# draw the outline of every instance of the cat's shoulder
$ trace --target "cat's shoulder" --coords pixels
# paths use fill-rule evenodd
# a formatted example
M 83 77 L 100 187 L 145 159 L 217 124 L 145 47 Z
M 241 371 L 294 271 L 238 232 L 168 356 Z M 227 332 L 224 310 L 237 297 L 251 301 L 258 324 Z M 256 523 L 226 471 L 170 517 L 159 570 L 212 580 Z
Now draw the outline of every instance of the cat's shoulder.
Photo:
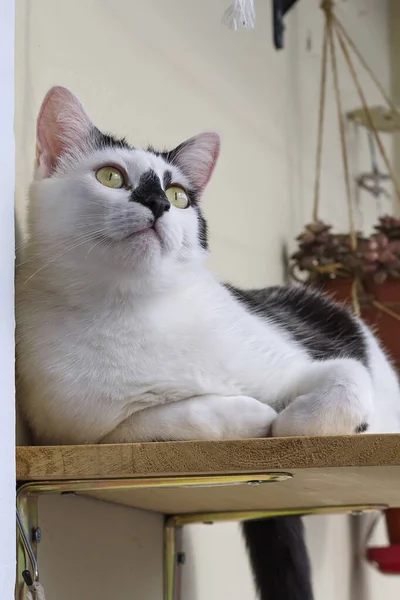
M 282 285 L 271 286 L 259 289 L 251 289 L 245 290 L 230 284 L 225 284 L 226 289 L 238 300 L 243 302 L 255 309 L 270 309 L 278 308 L 282 310 L 294 309 L 298 312 L 303 310 L 315 312 L 325 311 L 338 311 L 350 315 L 349 308 L 335 301 L 330 297 L 315 287 L 303 285 Z

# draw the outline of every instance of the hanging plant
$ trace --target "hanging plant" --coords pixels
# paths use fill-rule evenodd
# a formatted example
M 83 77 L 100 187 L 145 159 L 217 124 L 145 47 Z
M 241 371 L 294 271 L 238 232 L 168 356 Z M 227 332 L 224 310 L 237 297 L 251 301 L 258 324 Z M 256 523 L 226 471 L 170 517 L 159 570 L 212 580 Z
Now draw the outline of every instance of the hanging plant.
M 390 278 L 400 280 L 400 220 L 390 216 L 382 216 L 375 228 L 375 233 L 368 237 L 364 237 L 357 231 L 356 236 L 356 247 L 352 248 L 352 240 L 350 234 L 332 234 L 332 226 L 319 220 L 306 226 L 304 231 L 297 237 L 298 249 L 291 257 L 292 263 L 292 275 L 296 280 L 322 283 L 327 280 L 333 280 L 337 278 L 358 278 L 362 281 L 370 277 L 376 283 L 381 284 Z M 296 272 L 306 273 L 306 279 L 299 277 Z
M 340 48 L 359 96 L 362 108 L 353 112 L 354 123 L 364 125 L 370 133 L 370 140 L 375 143 L 388 173 L 384 178 L 389 178 L 392 182 L 395 194 L 400 202 L 400 187 L 395 176 L 378 131 L 393 131 L 394 124 L 398 126 L 400 118 L 399 113 L 339 20 L 334 13 L 332 0 L 322 0 L 321 6 L 325 16 L 322 56 L 319 112 L 313 220 L 297 238 L 298 248 L 292 257 L 291 272 L 296 279 L 303 275 L 303 282 L 321 286 L 324 291 L 338 299 L 350 303 L 355 313 L 362 316 L 380 338 L 400 373 L 400 220 L 392 216 L 381 217 L 375 227 L 372 236 L 366 237 L 356 230 L 344 122 L 336 57 L 336 44 Z M 319 215 L 322 154 L 328 56 L 330 60 L 338 119 L 350 231 L 346 234 L 334 234 L 332 225 L 322 221 Z M 353 62 L 352 53 L 355 54 L 380 91 L 389 109 L 373 111 L 369 108 Z M 400 519 L 400 509 L 390 509 L 386 518 L 391 546 L 387 549 L 391 554 L 399 543 Z M 379 189 L 379 174 L 375 166 L 373 172 L 367 181 L 362 181 L 373 191 Z M 383 558 L 374 551 L 373 558 L 382 566 L 388 555 Z M 374 182 L 371 188 L 370 179 Z
M 297 238 L 298 248 L 291 258 L 291 273 L 295 280 L 318 285 L 333 295 L 352 304 L 355 313 L 362 316 L 372 325 L 379 328 L 378 333 L 395 359 L 400 371 L 400 220 L 390 216 L 381 217 L 375 227 L 372 235 L 368 237 L 356 230 L 349 164 L 336 53 L 338 47 L 341 51 L 359 96 L 362 108 L 353 112 L 352 117 L 355 123 L 364 125 L 369 132 L 371 143 L 375 143 L 389 175 L 381 176 L 374 161 L 373 172 L 370 177 L 373 181 L 372 190 L 380 190 L 379 179 L 390 178 L 396 195 L 400 201 L 400 188 L 378 131 L 388 131 L 395 124 L 400 122 L 400 114 L 355 45 L 343 25 L 334 13 L 332 0 L 323 0 L 321 6 L 325 17 L 322 54 L 315 183 L 314 196 L 313 220 Z M 349 233 L 334 233 L 332 225 L 320 219 L 320 190 L 328 63 L 330 61 L 333 86 L 338 118 L 349 224 Z M 362 67 L 369 75 L 381 93 L 388 107 L 375 112 L 369 108 L 357 74 L 352 54 L 357 57 Z M 393 319 L 397 320 L 399 331 L 393 332 Z M 390 322 L 382 317 L 383 312 Z

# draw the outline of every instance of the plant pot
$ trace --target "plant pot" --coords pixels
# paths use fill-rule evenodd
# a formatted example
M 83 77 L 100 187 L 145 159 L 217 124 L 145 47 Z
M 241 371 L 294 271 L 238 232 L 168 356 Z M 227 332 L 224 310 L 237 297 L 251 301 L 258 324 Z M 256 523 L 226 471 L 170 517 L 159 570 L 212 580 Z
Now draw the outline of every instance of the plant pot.
M 373 304 L 375 300 L 392 312 L 398 314 L 400 319 L 400 280 L 388 280 L 382 284 L 378 284 L 371 280 L 366 279 L 363 283 L 364 292 L 360 297 L 361 316 L 373 330 L 382 343 L 383 346 L 392 360 L 398 372 L 400 373 L 400 321 L 393 316 L 385 312 L 380 307 Z M 318 287 L 339 301 L 347 304 L 351 304 L 352 279 L 348 278 L 336 278 L 338 279 L 322 281 L 318 283 Z

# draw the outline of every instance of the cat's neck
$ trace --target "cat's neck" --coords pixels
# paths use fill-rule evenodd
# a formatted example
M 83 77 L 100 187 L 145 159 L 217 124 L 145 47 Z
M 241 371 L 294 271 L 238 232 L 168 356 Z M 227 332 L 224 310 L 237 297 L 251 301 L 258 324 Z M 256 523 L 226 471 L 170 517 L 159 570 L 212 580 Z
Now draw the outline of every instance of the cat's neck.
M 59 261 L 55 260 L 51 262 L 35 259 L 32 252 L 28 254 L 22 267 L 17 270 L 17 280 L 20 290 L 28 294 L 31 292 L 37 298 L 46 298 L 46 302 L 57 305 L 63 305 L 95 311 L 100 308 L 116 306 L 121 308 L 125 305 L 129 307 L 167 296 L 183 294 L 188 288 L 204 286 L 208 288 L 221 285 L 201 261 L 188 265 L 167 261 L 151 272 L 143 272 L 125 267 L 97 264 L 93 262 L 78 261 L 73 257 Z

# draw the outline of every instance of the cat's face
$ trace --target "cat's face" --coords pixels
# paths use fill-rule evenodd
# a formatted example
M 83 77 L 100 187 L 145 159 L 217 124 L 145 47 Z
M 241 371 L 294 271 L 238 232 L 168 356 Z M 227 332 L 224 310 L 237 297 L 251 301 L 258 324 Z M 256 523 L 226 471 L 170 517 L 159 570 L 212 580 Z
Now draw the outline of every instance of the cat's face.
M 200 197 L 212 173 L 219 151 L 219 136 L 213 133 L 205 133 L 191 139 L 169 152 L 159 153 L 155 151 L 133 148 L 124 141 L 103 134 L 92 124 L 78 100 L 66 89 L 57 87 L 50 90 L 45 99 L 38 119 L 37 154 L 37 172 L 30 191 L 31 233 L 57 262 L 73 260 L 79 269 L 79 261 L 91 262 L 98 268 L 101 264 L 146 272 L 162 267 L 164 263 L 190 263 L 201 259 L 207 245 L 205 222 L 199 206 Z

